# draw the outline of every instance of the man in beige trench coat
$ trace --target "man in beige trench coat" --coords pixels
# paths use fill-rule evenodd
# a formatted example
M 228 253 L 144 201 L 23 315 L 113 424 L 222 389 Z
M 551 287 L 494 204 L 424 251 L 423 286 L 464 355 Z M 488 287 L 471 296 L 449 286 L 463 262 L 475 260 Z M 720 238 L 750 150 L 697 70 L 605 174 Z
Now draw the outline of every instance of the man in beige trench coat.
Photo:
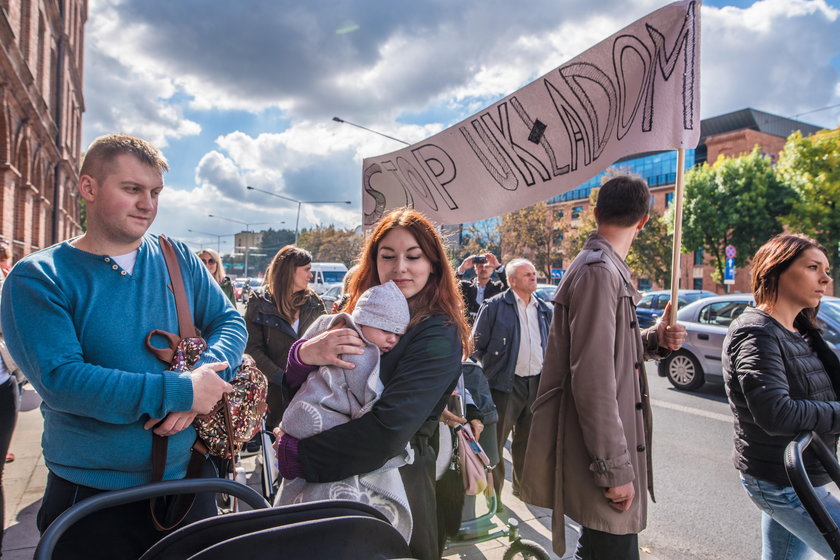
M 662 358 L 671 350 L 677 350 L 685 339 L 684 326 L 667 327 L 671 307 L 667 307 L 659 324 L 640 333 L 634 309 L 640 295 L 631 283 L 630 272 L 624 260 L 635 237 L 649 218 L 650 192 L 644 180 L 632 177 L 616 177 L 600 188 L 595 214 L 598 227 L 570 266 L 554 297 L 555 309 L 538 393 L 532 409 L 533 418 L 520 491 L 525 502 L 553 509 L 553 551 L 562 556 L 565 550 L 564 514 L 584 526 L 575 558 L 612 560 L 639 559 L 637 534 L 646 526 L 647 490 L 652 490 L 650 437 L 652 424 L 644 359 Z

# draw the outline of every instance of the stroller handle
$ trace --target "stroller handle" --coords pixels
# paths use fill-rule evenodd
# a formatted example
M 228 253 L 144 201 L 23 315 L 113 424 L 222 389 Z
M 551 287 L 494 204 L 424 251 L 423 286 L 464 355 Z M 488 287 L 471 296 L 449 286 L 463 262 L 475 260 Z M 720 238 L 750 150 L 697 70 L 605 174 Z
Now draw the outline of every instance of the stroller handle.
M 806 431 L 801 432 L 787 445 L 784 455 L 784 464 L 788 478 L 806 510 L 829 545 L 836 559 L 840 559 L 840 530 L 817 496 L 807 474 L 803 459 L 803 454 L 806 449 L 810 448 L 836 484 L 840 487 L 840 464 L 829 449 L 816 432 Z
M 217 478 L 211 479 L 188 479 L 164 481 L 119 490 L 104 492 L 77 503 L 55 519 L 43 534 L 35 551 L 34 560 L 49 560 L 61 535 L 74 524 L 91 513 L 111 507 L 149 499 L 153 497 L 210 492 L 227 494 L 240 499 L 256 510 L 270 507 L 267 501 L 258 493 L 249 487 L 232 480 Z

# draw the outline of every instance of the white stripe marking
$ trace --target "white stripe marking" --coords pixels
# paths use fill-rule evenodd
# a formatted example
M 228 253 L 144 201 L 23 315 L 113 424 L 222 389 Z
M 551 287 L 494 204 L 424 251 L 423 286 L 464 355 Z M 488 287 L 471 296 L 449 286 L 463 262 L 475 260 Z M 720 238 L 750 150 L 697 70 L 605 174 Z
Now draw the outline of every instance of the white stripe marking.
M 707 418 L 724 422 L 729 424 L 733 423 L 733 417 L 730 415 L 707 411 L 695 408 L 653 399 L 650 400 L 651 404 L 656 406 Z

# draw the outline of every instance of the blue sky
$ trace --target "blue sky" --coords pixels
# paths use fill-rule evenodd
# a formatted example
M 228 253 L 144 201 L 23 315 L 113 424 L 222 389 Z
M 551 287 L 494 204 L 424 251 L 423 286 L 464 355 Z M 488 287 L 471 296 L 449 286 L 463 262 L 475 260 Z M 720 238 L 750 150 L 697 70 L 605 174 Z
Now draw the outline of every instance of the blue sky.
M 245 227 L 207 215 L 214 214 L 253 224 L 294 227 L 298 205 L 244 188 L 251 185 L 300 200 L 351 200 L 351 205 L 301 205 L 301 228 L 325 223 L 350 228 L 361 224 L 361 159 L 395 150 L 402 145 L 354 127 L 332 122 L 333 115 L 414 143 L 457 122 L 556 67 L 635 20 L 665 4 L 649 0 L 524 0 L 520 1 L 374 0 L 204 2 L 197 0 L 90 0 L 86 32 L 84 146 L 101 134 L 120 131 L 145 137 L 164 149 L 171 168 L 153 232 L 166 233 L 196 245 L 216 246 L 217 238 L 190 229 L 222 235 Z M 707 117 L 750 107 L 786 116 L 808 113 L 800 120 L 827 127 L 840 125 L 840 0 L 706 1 L 701 14 L 701 117 Z M 232 237 L 222 238 L 222 252 L 231 251 Z

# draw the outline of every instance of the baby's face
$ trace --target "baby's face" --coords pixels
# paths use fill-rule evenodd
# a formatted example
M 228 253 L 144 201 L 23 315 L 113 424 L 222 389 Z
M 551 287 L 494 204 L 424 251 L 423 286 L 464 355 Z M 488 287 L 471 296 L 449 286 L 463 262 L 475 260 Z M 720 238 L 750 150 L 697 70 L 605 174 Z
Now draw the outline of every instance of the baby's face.
M 377 346 L 383 354 L 391 350 L 396 345 L 400 338 L 400 335 L 377 328 L 365 325 L 360 325 L 360 328 L 365 338 L 369 341 Z

